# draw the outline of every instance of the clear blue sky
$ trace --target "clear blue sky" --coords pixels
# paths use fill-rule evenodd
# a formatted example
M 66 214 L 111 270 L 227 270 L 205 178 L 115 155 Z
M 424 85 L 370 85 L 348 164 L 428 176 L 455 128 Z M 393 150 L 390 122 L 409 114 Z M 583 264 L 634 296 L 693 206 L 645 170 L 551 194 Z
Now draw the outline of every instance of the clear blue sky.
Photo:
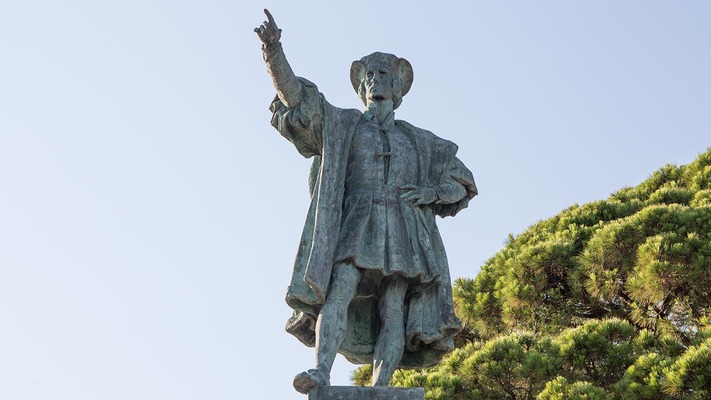
M 454 277 L 474 277 L 484 261 L 500 250 L 506 237 L 575 203 L 601 199 L 625 185 L 636 185 L 666 163 L 687 164 L 711 144 L 711 4 L 706 1 L 558 1 L 384 2 L 248 1 L 25 1 L 4 1 L 0 7 L 0 343 L 0 398 L 17 400 L 304 399 L 290 387 L 293 375 L 313 365 L 313 352 L 283 330 L 290 311 L 283 300 L 307 207 L 308 163 L 269 124 L 268 106 L 274 94 L 262 61 L 259 40 L 252 31 L 264 18 L 262 8 L 269 7 L 283 31 L 283 46 L 296 73 L 315 82 L 333 105 L 362 107 L 347 78 L 350 62 L 374 51 L 392 52 L 411 61 L 416 75 L 413 86 L 396 116 L 460 144 L 460 157 L 473 171 L 481 193 L 460 216 L 440 222 Z M 354 366 L 339 360 L 333 372 L 333 384 L 346 384 Z

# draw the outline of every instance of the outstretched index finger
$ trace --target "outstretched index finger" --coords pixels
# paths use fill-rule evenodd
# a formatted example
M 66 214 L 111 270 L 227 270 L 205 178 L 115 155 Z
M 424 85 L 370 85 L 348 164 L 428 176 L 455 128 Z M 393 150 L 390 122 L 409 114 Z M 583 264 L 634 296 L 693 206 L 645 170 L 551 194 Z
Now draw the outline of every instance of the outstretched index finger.
M 277 26 L 272 15 L 271 14 L 268 9 L 265 8 L 264 11 L 268 19 L 268 22 L 275 28 L 277 28 Z

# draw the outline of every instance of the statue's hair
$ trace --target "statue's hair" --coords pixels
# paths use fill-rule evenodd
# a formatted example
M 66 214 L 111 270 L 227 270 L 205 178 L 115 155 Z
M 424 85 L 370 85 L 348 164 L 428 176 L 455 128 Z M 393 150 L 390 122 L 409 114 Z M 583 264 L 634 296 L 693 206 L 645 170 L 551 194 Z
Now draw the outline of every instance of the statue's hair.
M 352 85 L 364 104 L 367 104 L 365 84 L 367 66 L 375 63 L 387 65 L 393 74 L 392 96 L 394 110 L 400 105 L 404 96 L 410 89 L 414 76 L 412 67 L 408 61 L 403 58 L 399 58 L 394 55 L 386 53 L 375 52 L 352 63 L 350 73 L 350 77 Z

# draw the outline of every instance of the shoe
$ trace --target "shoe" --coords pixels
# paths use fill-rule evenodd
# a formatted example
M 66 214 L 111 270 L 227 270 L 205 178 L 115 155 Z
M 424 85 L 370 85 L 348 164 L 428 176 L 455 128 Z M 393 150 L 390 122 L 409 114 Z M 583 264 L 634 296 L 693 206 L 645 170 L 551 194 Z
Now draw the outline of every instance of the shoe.
M 328 375 L 317 369 L 309 369 L 309 370 L 298 374 L 294 379 L 293 384 L 294 388 L 299 392 L 303 394 L 308 394 L 310 390 L 315 388 L 318 386 L 329 386 L 330 384 Z

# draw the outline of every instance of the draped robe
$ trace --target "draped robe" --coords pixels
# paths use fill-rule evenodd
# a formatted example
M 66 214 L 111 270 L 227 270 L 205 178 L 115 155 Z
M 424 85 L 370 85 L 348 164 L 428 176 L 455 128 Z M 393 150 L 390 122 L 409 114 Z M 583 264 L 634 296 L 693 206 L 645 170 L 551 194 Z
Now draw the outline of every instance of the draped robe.
M 305 157 L 314 157 L 309 177 L 311 201 L 297 254 L 290 285 L 285 299 L 294 312 L 285 329 L 307 345 L 314 347 L 316 320 L 327 293 L 344 218 L 345 185 L 350 151 L 355 131 L 364 116 L 361 111 L 353 109 L 340 109 L 329 104 L 313 83 L 299 77 L 303 86 L 302 97 L 297 107 L 289 108 L 276 97 L 269 108 L 273 113 L 271 124 Z M 416 185 L 420 187 L 436 187 L 446 182 L 456 182 L 466 189 L 465 197 L 449 203 L 440 202 L 416 207 L 412 211 L 413 224 L 412 241 L 428 259 L 426 279 L 411 276 L 406 301 L 406 346 L 399 368 L 425 367 L 438 363 L 442 356 L 454 348 L 452 337 L 461 330 L 461 323 L 454 314 L 450 276 L 444 247 L 435 222 L 435 216 L 453 216 L 468 205 L 469 200 L 478 193 L 471 173 L 456 156 L 457 146 L 453 143 L 403 121 L 395 120 L 395 127 L 405 134 L 414 145 L 416 162 L 418 168 Z M 388 273 L 382 269 L 368 270 L 364 273 L 355 298 L 349 305 L 347 331 L 342 344 L 338 351 L 353 363 L 371 363 L 380 323 L 378 309 L 378 282 Z

